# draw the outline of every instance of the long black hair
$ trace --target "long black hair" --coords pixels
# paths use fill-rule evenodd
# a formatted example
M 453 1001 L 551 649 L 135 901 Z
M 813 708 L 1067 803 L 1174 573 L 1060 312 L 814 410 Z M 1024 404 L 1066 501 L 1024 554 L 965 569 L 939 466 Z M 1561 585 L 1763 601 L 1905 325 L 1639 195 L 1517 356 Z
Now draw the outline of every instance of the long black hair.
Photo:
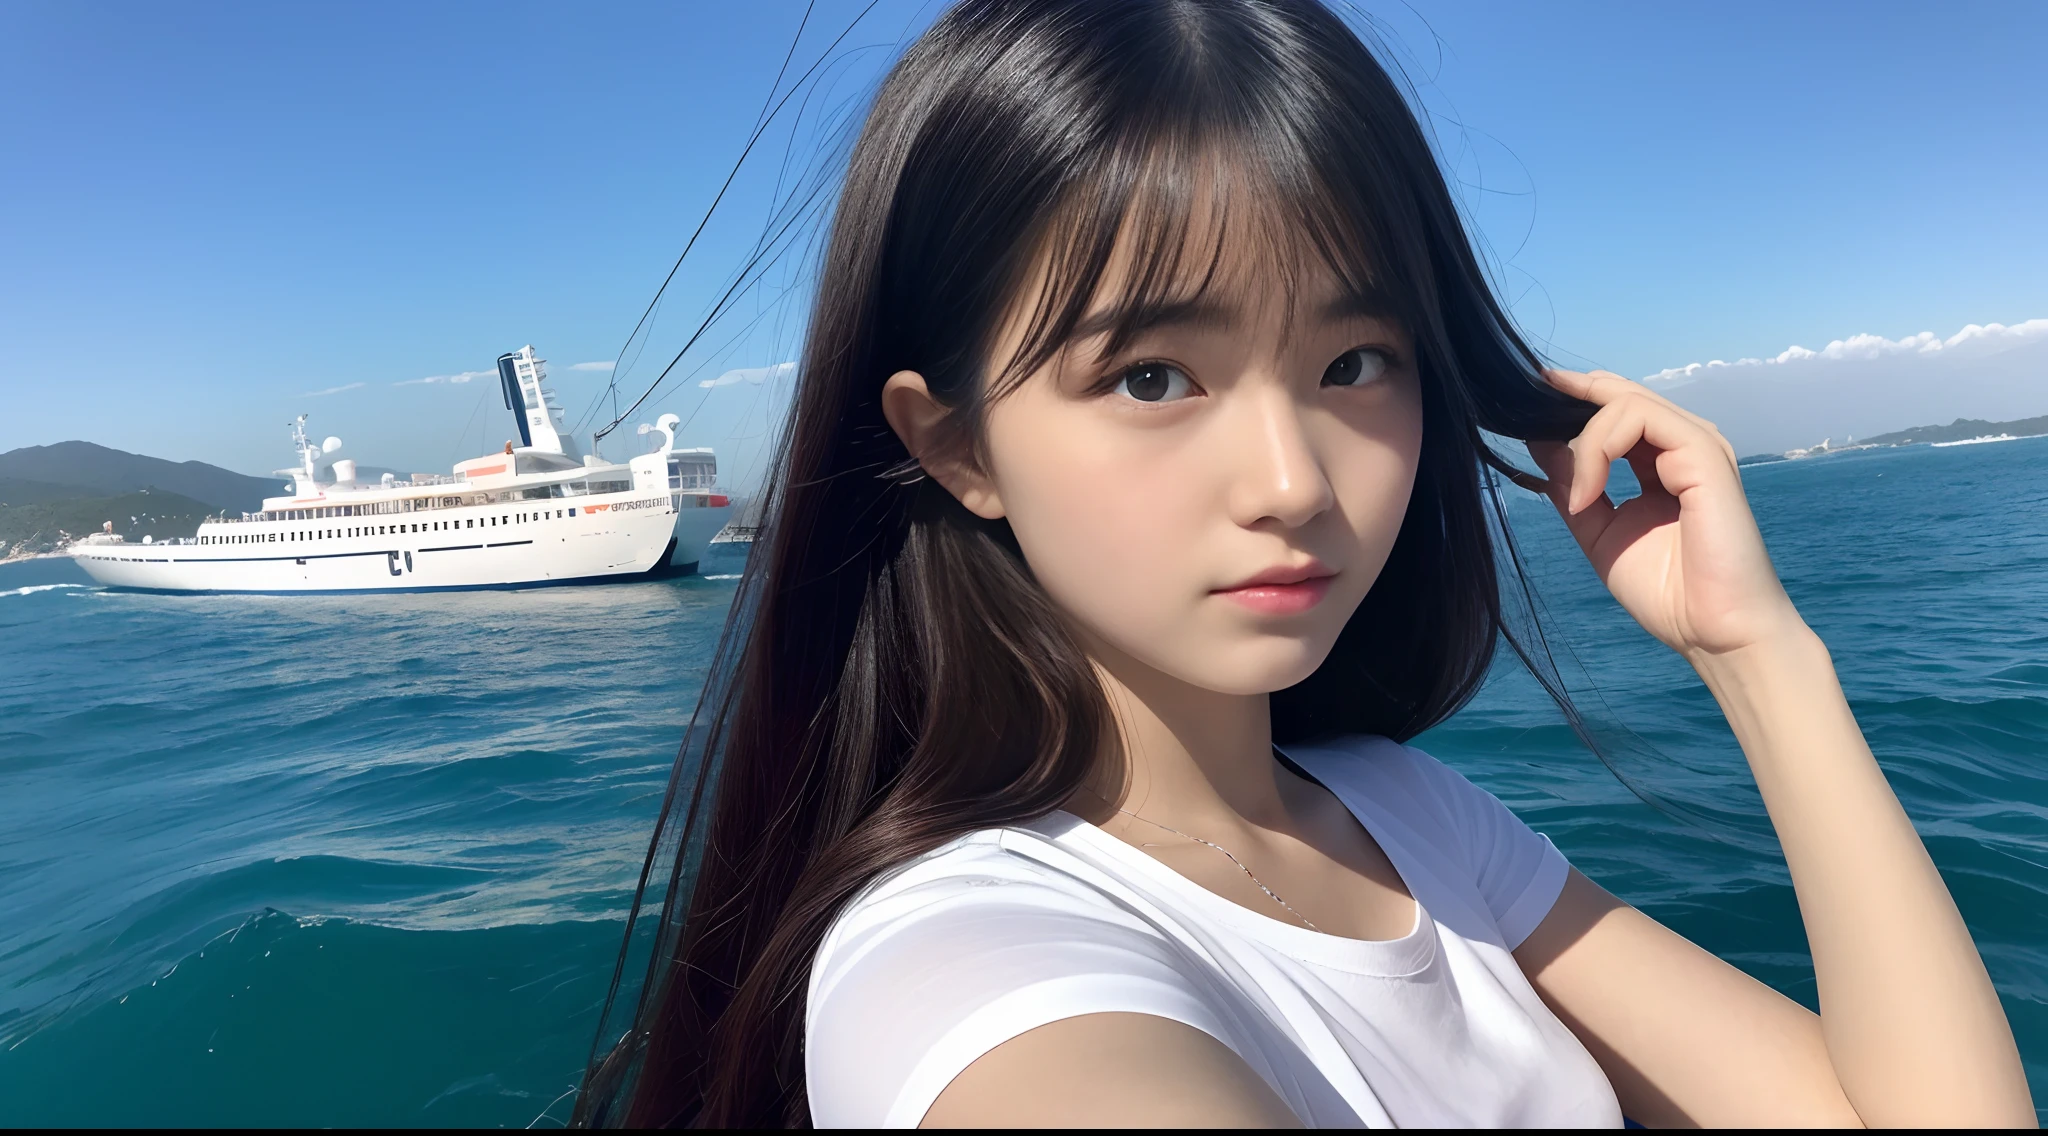
M 924 478 L 882 416 L 880 390 L 894 371 L 918 371 L 970 446 L 987 403 L 1071 341 L 1085 309 L 1109 294 L 1124 333 L 1152 308 L 1213 283 L 1221 227 L 1256 233 L 1275 254 L 1272 287 L 1290 287 L 1289 258 L 1318 257 L 1346 288 L 1387 306 L 1413 336 L 1424 399 L 1424 439 L 1414 490 L 1389 561 L 1327 658 L 1307 680 L 1270 696 L 1276 742 L 1358 732 L 1406 739 L 1445 719 L 1473 696 L 1506 632 L 1491 520 L 1501 517 L 1487 435 L 1564 440 L 1582 427 L 1590 408 L 1553 392 L 1490 290 L 1424 133 L 1393 79 L 1345 22 L 1314 0 L 962 0 L 910 47 L 881 86 L 851 155 L 823 254 L 790 424 L 767 488 L 767 516 L 691 736 L 680 757 L 641 886 L 664 888 L 662 919 L 632 1028 L 591 1069 L 576 1118 L 589 1125 L 801 1126 L 809 1121 L 802 1058 L 805 985 L 815 950 L 841 906 L 879 874 L 970 830 L 1028 821 L 1062 805 L 1087 777 L 1105 737 L 1109 710 L 1086 658 L 1030 572 L 1004 522 L 980 520 Z M 1002 367 L 990 352 L 1029 291 L 1024 348 Z M 1106 282 L 1113 250 L 1133 269 Z

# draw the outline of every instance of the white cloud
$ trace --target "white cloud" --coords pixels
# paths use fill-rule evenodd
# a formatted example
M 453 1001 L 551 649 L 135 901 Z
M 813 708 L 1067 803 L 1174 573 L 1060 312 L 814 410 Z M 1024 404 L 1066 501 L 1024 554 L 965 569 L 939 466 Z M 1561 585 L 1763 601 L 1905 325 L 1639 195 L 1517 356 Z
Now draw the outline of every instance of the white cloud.
M 445 375 L 436 375 L 410 380 L 405 380 L 394 383 L 395 386 L 434 384 L 464 384 L 480 378 L 494 377 L 498 374 L 494 369 L 489 371 L 468 371 Z
M 1817 350 L 1796 344 L 1769 358 L 1716 359 L 1663 370 L 1642 379 L 1649 386 L 1716 423 L 1740 451 L 1761 452 L 1810 445 L 1825 437 L 1868 436 L 1922 425 L 1947 423 L 1958 417 L 2007 420 L 2048 414 L 2048 318 L 2013 324 L 1972 324 L 1945 338 L 1928 331 L 1895 340 L 1867 333 L 1836 340 Z
M 321 390 L 302 393 L 301 397 L 322 397 L 360 388 L 365 386 L 365 382 L 354 382 Z
M 569 369 L 575 371 L 612 371 L 617 364 L 613 361 L 593 361 L 572 364 Z
M 708 389 L 742 383 L 757 385 L 793 374 L 797 365 L 793 360 L 771 366 L 730 370 L 713 379 L 701 380 L 698 387 Z
M 1641 382 L 1668 390 L 1706 376 L 1717 368 L 1768 366 L 1808 360 L 1870 360 L 1907 354 L 1930 355 L 1968 344 L 2006 343 L 2015 345 L 2025 340 L 2048 339 L 2048 319 L 2035 319 L 2009 326 L 1996 323 L 1985 325 L 1971 324 L 1944 340 L 1928 330 L 1896 341 L 1867 333 L 1833 341 L 1818 351 L 1794 344 L 1770 359 L 1742 358 L 1731 364 L 1719 359 L 1664 370 L 1643 378 Z

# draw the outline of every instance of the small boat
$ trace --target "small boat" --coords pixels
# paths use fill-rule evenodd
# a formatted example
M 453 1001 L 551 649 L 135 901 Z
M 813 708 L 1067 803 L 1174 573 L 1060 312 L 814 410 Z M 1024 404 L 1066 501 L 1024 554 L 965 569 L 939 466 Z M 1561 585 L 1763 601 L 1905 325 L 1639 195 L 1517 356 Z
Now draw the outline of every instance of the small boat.
M 265 500 L 261 511 L 206 519 L 192 538 L 131 544 L 109 531 L 77 541 L 68 551 L 81 568 L 100 584 L 126 589 L 172 592 L 333 593 L 509 588 L 610 582 L 694 573 L 706 545 L 731 519 L 731 498 L 716 489 L 717 463 L 712 449 L 676 447 L 677 415 L 666 414 L 640 432 L 661 435 L 655 450 L 618 463 L 579 451 L 545 382 L 545 364 L 528 345 L 497 360 L 504 398 L 518 425 L 520 444 L 454 464 L 453 473 L 361 483 L 339 437 L 313 443 L 301 415 L 292 429 L 299 464 L 277 473 L 292 480 L 291 494 Z

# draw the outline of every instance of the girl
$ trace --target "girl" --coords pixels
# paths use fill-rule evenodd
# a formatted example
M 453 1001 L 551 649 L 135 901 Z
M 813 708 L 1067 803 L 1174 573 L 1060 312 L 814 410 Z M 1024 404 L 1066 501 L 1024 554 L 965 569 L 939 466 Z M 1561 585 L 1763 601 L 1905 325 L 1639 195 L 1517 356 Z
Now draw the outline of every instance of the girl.
M 881 89 L 854 151 L 832 226 L 771 510 L 704 713 L 708 740 L 670 792 L 688 812 L 683 839 L 658 843 L 673 897 L 637 1024 L 587 1087 L 584 1123 L 732 1125 L 1273 1125 L 2032 1124 L 2034 1115 L 2011 1033 L 1959 914 L 1858 732 L 1824 649 L 1780 588 L 1744 500 L 1732 452 L 1711 425 L 1618 376 L 1543 371 L 1489 292 L 1423 134 L 1389 77 L 1345 25 L 1313 0 L 964 0 L 911 47 Z M 1487 794 L 1404 742 L 1465 703 L 1505 634 L 1490 526 L 1502 521 L 1488 466 L 1545 492 L 1621 605 L 1697 670 L 1728 715 L 1780 835 L 1812 946 L 1823 1014 L 1811 1014 L 1603 892 Z M 1602 492 L 1613 460 L 1628 460 L 1646 491 L 1617 508 Z M 1522 438 L 1545 478 L 1514 473 L 1489 445 Z

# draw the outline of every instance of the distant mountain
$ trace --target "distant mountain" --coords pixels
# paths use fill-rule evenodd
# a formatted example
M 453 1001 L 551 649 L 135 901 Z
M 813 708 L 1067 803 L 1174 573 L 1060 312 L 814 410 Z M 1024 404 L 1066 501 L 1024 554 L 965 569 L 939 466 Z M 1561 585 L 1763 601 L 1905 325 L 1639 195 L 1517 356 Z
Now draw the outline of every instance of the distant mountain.
M 22 482 L 37 482 L 45 486 L 75 488 L 80 496 L 113 496 L 154 488 L 212 506 L 238 512 L 260 510 L 262 498 L 287 492 L 284 479 L 255 478 L 198 461 L 175 462 L 121 451 L 82 441 L 64 441 L 53 445 L 25 447 L 0 454 L 0 488 Z M 19 503 L 0 490 L 0 501 Z
M 2002 422 L 1959 418 L 1946 426 L 1920 426 L 1863 439 L 1862 445 L 1899 445 L 1961 441 L 1975 438 L 2008 434 L 2018 437 L 2048 434 L 2048 415 Z

